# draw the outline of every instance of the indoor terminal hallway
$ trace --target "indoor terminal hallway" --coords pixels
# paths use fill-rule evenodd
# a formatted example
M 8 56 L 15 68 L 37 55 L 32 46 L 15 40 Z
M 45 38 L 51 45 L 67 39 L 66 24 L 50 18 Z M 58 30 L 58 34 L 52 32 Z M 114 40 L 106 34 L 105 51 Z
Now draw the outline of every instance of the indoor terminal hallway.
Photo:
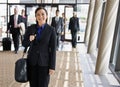
M 104 76 L 96 75 L 94 74 L 95 64 L 96 58 L 95 57 L 88 54 L 87 53 L 85 44 L 81 43 L 78 44 L 76 49 L 74 49 L 72 48 L 70 43 L 69 42 L 65 42 L 61 44 L 60 47 L 59 51 L 57 51 L 56 70 L 55 74 L 51 76 L 51 78 L 50 82 L 49 87 L 120 87 L 120 85 L 111 72 L 109 71 L 108 75 Z M 13 53 L 15 52 L 11 51 L 6 51 L 8 52 L 2 51 L 0 53 L 0 87 L 29 87 L 29 84 L 27 83 L 19 83 L 14 80 L 14 73 L 15 61 L 21 57 L 22 55 L 22 49 L 21 48 L 17 55 Z

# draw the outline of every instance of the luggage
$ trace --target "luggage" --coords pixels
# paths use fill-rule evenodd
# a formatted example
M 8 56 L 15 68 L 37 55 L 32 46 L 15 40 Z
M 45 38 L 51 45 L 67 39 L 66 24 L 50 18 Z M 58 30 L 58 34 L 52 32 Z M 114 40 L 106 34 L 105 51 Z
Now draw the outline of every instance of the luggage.
M 23 58 L 18 59 L 15 63 L 15 79 L 18 83 L 19 82 L 23 83 L 28 81 L 27 68 L 27 59 Z
M 3 51 L 7 51 L 11 50 L 11 40 L 10 35 L 8 38 L 8 34 L 7 32 L 7 37 L 6 37 L 2 39 Z
M 15 63 L 15 72 L 14 77 L 16 81 L 21 83 L 28 82 L 28 76 L 27 63 L 27 58 L 24 58 L 25 53 L 24 52 L 22 58 L 18 59 Z

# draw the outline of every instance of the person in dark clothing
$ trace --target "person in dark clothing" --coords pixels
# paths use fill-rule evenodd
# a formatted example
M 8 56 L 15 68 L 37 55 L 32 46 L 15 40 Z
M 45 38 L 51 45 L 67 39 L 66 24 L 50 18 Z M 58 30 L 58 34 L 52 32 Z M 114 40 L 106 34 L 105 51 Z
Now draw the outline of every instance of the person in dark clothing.
M 59 10 L 56 10 L 56 16 L 52 18 L 51 26 L 53 26 L 54 27 L 56 31 L 57 43 L 57 49 L 56 47 L 57 51 L 59 47 L 59 43 L 61 35 L 63 31 L 64 26 L 64 22 L 62 17 L 59 17 Z
M 27 29 L 27 17 L 25 13 L 25 11 L 26 10 L 22 9 L 21 14 L 23 22 L 25 25 L 25 29 Z
M 24 8 L 23 10 L 22 8 L 21 14 L 23 21 L 23 22 L 25 26 L 25 31 L 26 33 L 27 25 L 27 18 L 25 12 Z M 24 52 L 25 54 L 28 48 L 27 45 L 24 49 Z M 21 35 L 21 43 L 23 41 L 24 35 Z
M 79 19 L 74 11 L 73 15 L 74 16 L 70 18 L 69 25 L 69 30 L 71 31 L 72 41 L 71 40 L 72 44 L 72 47 L 75 48 L 76 48 L 77 40 L 77 32 L 80 30 L 79 25 Z
M 30 86 L 31 87 L 48 87 L 49 82 L 50 78 L 50 75 L 54 74 L 55 70 L 56 62 L 56 34 L 55 29 L 46 23 L 47 17 L 48 19 L 48 14 L 45 8 L 41 7 L 38 7 L 35 11 L 35 15 L 37 23 L 30 26 L 28 28 L 25 34 L 23 42 L 23 46 L 26 47 L 24 46 L 29 46 L 30 44 L 30 47 L 28 51 L 27 59 L 28 63 L 28 75 Z
M 62 12 L 62 16 L 63 22 L 64 24 L 62 25 L 64 25 L 62 34 L 61 35 L 61 40 L 63 43 L 65 39 L 65 35 L 66 23 L 67 19 L 64 12 L 63 14 Z
M 14 44 L 15 54 L 17 54 L 19 47 L 19 40 L 20 32 L 20 28 L 19 23 L 23 22 L 22 17 L 21 15 L 18 15 L 18 7 L 15 7 L 14 10 L 14 14 L 10 16 L 10 20 L 8 24 L 7 33 L 9 30 L 12 35 L 13 42 Z

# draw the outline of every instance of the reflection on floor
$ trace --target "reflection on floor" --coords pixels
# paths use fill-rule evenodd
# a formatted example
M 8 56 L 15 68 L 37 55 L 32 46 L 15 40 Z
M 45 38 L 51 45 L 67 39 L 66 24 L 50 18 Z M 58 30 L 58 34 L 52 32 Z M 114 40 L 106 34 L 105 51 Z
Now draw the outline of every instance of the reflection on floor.
M 70 42 L 61 42 L 60 40 L 60 45 L 58 51 L 72 51 L 72 47 Z M 25 48 L 21 46 L 21 45 L 20 43 L 19 50 L 20 51 L 24 49 Z M 11 51 L 14 51 L 14 47 L 12 43 L 11 47 Z M 3 51 L 3 47 L 1 45 L 0 47 L 0 51 Z
M 81 66 L 83 75 L 84 87 L 120 87 L 120 85 L 116 79 L 113 75 L 111 71 L 109 70 L 108 74 L 106 75 L 98 75 L 94 74 L 95 69 L 96 59 L 98 57 L 93 56 L 89 54 L 87 54 L 87 46 L 86 48 L 85 44 L 78 44 L 77 49 L 79 50 L 77 50 L 79 54 L 78 60 L 79 58 L 80 66 Z
M 82 74 L 81 68 L 80 68 L 77 55 L 78 53 L 76 49 L 72 49 L 70 43 L 66 42 L 65 43 L 61 43 L 59 50 L 60 51 L 57 51 L 56 68 L 56 70 L 55 75 L 52 75 L 51 78 L 50 82 L 49 87 L 83 87 Z M 15 61 L 20 58 L 22 57 L 23 47 L 20 47 L 18 54 L 14 54 L 13 50 L 14 50 L 12 47 L 12 51 L 1 51 L 0 54 L 0 65 L 1 69 L 0 76 L 0 87 L 29 87 L 29 84 L 27 83 L 22 83 L 24 84 L 18 83 L 14 80 L 14 71 Z
M 109 71 L 110 72 L 106 75 L 100 76 L 102 75 L 96 75 L 94 74 L 96 59 L 96 57 L 89 55 L 86 50 L 88 48 L 83 44 L 81 43 L 77 44 L 77 48 L 75 50 L 75 48 L 73 49 L 70 42 L 60 42 L 60 47 L 58 51 L 57 52 L 57 64 L 60 64 L 58 65 L 57 66 L 55 75 L 53 75 L 51 79 L 51 83 L 49 87 L 120 87 L 120 85 L 111 72 Z M 20 47 L 19 51 L 17 55 L 10 51 L 7 52 L 3 51 L 2 50 L 2 46 L 0 49 L 1 49 L 0 56 L 0 87 L 29 87 L 28 83 L 22 84 L 15 82 L 14 77 L 14 64 L 16 60 L 22 56 L 22 51 L 24 48 L 20 46 Z M 12 51 L 14 50 L 12 44 Z

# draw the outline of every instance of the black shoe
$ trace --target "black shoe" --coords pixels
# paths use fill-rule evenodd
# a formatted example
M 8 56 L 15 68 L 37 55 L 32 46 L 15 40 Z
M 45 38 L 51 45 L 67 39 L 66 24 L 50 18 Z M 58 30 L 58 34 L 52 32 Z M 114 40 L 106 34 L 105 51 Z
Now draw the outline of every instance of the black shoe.
M 76 46 L 71 46 L 74 48 L 76 48 Z
M 16 52 L 15 50 L 15 54 L 18 54 L 17 50 Z

